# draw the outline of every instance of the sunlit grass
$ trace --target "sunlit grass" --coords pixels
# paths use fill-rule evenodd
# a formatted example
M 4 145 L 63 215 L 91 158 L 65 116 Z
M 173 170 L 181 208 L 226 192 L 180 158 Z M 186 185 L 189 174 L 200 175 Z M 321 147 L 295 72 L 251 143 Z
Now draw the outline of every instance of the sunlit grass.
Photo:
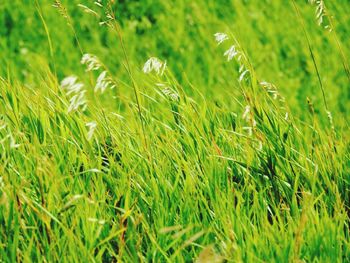
M 44 28 L 44 40 L 50 43 L 46 55 L 38 47 L 22 54 L 23 58 L 11 58 L 12 46 L 6 43 L 6 63 L 0 69 L 0 169 L 0 262 L 32 261 L 103 262 L 192 262 L 291 262 L 295 261 L 344 262 L 350 258 L 349 220 L 349 191 L 350 171 L 348 123 L 343 109 L 350 103 L 345 94 L 333 97 L 332 90 L 348 86 L 346 57 L 349 52 L 337 34 L 329 45 L 330 27 L 325 9 L 305 18 L 299 9 L 301 4 L 282 6 L 273 4 L 271 12 L 290 12 L 294 19 L 281 22 L 299 29 L 299 34 L 291 38 L 293 31 L 286 32 L 288 46 L 297 39 L 302 41 L 302 50 L 294 50 L 305 65 L 290 62 L 283 45 L 269 55 L 256 53 L 243 34 L 225 25 L 228 14 L 213 14 L 211 18 L 217 28 L 212 33 L 213 25 L 206 29 L 200 26 L 201 19 L 213 9 L 226 6 L 199 1 L 187 6 L 192 11 L 181 16 L 198 26 L 196 35 L 187 35 L 183 40 L 197 48 L 201 41 L 206 48 L 180 53 L 183 48 L 171 31 L 164 35 L 152 33 L 158 26 L 157 33 L 164 32 L 166 24 L 180 31 L 185 24 L 164 21 L 159 10 L 152 11 L 159 16 L 153 26 L 142 25 L 151 15 L 141 18 L 141 31 L 130 29 L 131 17 L 118 20 L 113 11 L 118 5 L 80 3 L 78 7 L 73 3 L 38 1 L 36 5 L 25 7 L 36 12 L 35 20 Z M 339 76 L 338 83 L 331 83 L 324 77 L 324 64 L 321 59 L 322 34 L 315 42 L 312 34 L 319 29 L 326 39 L 327 47 L 333 52 L 327 60 L 338 63 L 326 76 Z M 277 83 L 284 79 L 267 60 L 277 55 L 281 57 L 271 59 L 271 63 L 281 63 L 300 70 L 300 78 L 292 74 L 293 82 L 285 81 L 288 88 L 295 86 L 295 90 L 288 90 Z M 51 16 L 60 19 L 60 26 L 67 29 L 61 40 L 67 50 L 60 50 Z M 261 1 L 245 5 L 243 0 L 230 5 L 240 17 L 253 5 L 260 11 Z M 151 37 L 147 52 L 138 53 L 137 43 L 146 48 L 144 33 Z M 165 38 L 174 39 L 161 52 L 154 47 Z M 185 12 L 186 4 L 180 0 L 173 13 Z M 162 11 L 175 8 L 166 1 L 158 1 Z M 10 9 L 11 3 L 1 7 L 15 17 L 17 9 Z M 252 27 L 246 33 L 253 38 L 259 29 Z M 268 38 L 259 43 L 277 41 L 267 32 Z M 115 39 L 114 45 L 106 45 L 104 38 Z M 313 10 L 316 1 L 304 7 Z M 266 62 L 261 70 L 259 58 Z M 340 7 L 333 3 L 331 7 L 336 10 Z M 50 10 L 50 16 L 42 10 Z

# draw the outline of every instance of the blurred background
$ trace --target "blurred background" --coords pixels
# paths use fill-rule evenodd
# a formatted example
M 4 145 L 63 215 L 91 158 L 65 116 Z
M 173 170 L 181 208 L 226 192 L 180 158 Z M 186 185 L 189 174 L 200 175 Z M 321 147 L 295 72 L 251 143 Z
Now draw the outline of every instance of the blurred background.
M 194 89 L 199 90 L 208 100 L 224 102 L 229 99 L 228 93 L 236 94 L 238 88 L 237 69 L 223 57 L 224 48 L 217 46 L 213 34 L 220 31 L 231 34 L 237 38 L 247 53 L 260 79 L 273 83 L 278 87 L 290 106 L 297 116 L 303 119 L 307 110 L 307 96 L 313 103 L 317 113 L 323 110 L 322 94 L 305 35 L 292 1 L 256 0 L 120 0 L 113 3 L 117 18 L 122 28 L 127 53 L 136 78 L 141 77 L 143 64 L 149 57 L 154 56 L 167 61 L 168 66 L 174 73 L 186 92 L 191 95 Z M 74 34 L 66 20 L 53 5 L 54 1 L 46 0 L 0 0 L 0 75 L 5 78 L 11 72 L 11 78 L 17 78 L 27 85 L 36 85 L 49 69 L 61 79 L 72 74 L 82 76 L 86 74 L 84 66 L 80 64 L 81 54 Z M 344 124 L 349 120 L 347 115 L 350 99 L 350 86 L 344 70 L 334 34 L 318 25 L 315 16 L 315 6 L 308 4 L 306 0 L 296 0 L 315 56 L 331 110 L 337 123 Z M 62 4 L 66 7 L 84 53 L 90 53 L 98 56 L 118 79 L 128 81 L 128 77 L 124 68 L 122 51 L 116 34 L 106 27 L 99 25 L 99 20 L 77 5 L 82 4 L 99 11 L 93 0 L 62 0 Z M 328 11 L 333 17 L 335 31 L 341 43 L 346 58 L 350 58 L 350 2 L 346 0 L 326 1 Z

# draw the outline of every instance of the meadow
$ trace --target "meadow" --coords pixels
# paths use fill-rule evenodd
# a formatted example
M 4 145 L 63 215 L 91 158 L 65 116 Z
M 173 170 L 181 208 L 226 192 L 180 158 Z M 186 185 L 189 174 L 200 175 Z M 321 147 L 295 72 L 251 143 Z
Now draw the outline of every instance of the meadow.
M 350 262 L 350 139 L 348 110 L 350 106 L 350 2 L 346 0 L 191 0 L 0 0 L 0 262 L 339 262 Z

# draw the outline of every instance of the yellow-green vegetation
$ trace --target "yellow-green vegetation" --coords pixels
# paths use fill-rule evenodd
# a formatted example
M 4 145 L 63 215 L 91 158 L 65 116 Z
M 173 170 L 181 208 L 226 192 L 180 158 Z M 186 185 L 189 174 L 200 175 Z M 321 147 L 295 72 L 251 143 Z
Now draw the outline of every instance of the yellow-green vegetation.
M 315 262 L 346 262 L 350 260 L 349 214 L 350 210 L 350 155 L 348 110 L 350 105 L 350 5 L 348 1 L 314 0 L 273 1 L 269 0 L 136 0 L 132 1 L 100 0 L 2 0 L 0 4 L 0 262 Z

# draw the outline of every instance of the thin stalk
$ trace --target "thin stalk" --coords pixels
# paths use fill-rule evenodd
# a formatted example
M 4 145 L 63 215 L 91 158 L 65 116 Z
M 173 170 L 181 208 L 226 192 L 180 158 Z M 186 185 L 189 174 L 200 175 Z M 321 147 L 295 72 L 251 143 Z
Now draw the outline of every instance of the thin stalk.
M 49 46 L 51 59 L 52 59 L 53 67 L 55 76 L 57 76 L 56 66 L 56 62 L 55 61 L 53 47 L 51 39 L 49 30 L 46 23 L 41 10 L 40 5 L 38 2 L 38 0 L 35 0 L 35 3 L 38 14 L 41 20 L 44 27 L 46 33 Z
M 349 65 L 347 61 L 348 61 L 343 50 L 338 36 L 335 30 L 333 22 L 332 16 L 331 16 L 327 14 L 327 16 L 329 19 L 330 26 L 332 30 L 332 33 L 336 43 L 341 56 L 342 60 L 343 67 L 349 81 L 350 83 L 350 69 Z
M 317 76 L 320 87 L 322 93 L 324 105 L 327 112 L 329 112 L 329 110 L 325 94 L 325 92 L 321 78 L 320 74 L 313 51 L 311 46 L 311 42 L 307 33 L 306 28 L 304 22 L 300 13 L 300 11 L 295 2 L 295 0 L 292 0 L 293 5 L 297 14 L 298 18 L 302 28 L 307 41 L 308 47 L 313 63 L 314 67 L 316 71 Z
M 133 76 L 131 69 L 131 68 L 126 50 L 123 39 L 120 27 L 116 20 L 114 13 L 111 8 L 112 7 L 109 7 L 110 11 L 109 14 L 111 15 L 113 23 L 111 23 L 112 28 L 117 32 L 118 38 L 122 48 L 124 58 L 126 62 L 125 67 L 129 76 L 130 80 L 131 80 L 135 98 L 137 106 L 138 112 L 139 117 L 140 119 L 142 130 L 145 145 L 146 149 L 148 145 L 145 133 L 145 126 L 144 121 L 142 115 L 142 109 L 140 101 L 138 88 Z

